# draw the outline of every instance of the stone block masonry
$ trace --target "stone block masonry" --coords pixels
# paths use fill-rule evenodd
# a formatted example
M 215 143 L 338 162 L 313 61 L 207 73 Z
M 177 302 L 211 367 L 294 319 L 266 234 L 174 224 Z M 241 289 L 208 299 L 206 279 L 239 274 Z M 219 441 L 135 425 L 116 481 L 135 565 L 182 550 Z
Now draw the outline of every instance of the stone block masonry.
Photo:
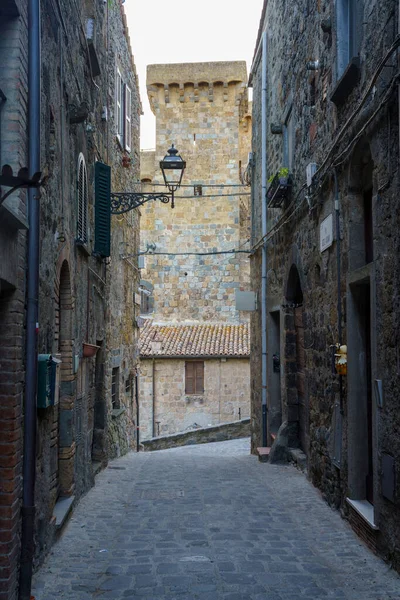
M 147 89 L 151 105 L 157 120 L 156 152 L 145 152 L 141 177 L 143 182 L 161 183 L 158 163 L 173 142 L 188 165 L 182 182 L 188 187 L 181 188 L 177 194 L 175 210 L 155 202 L 143 206 L 141 225 L 141 247 L 145 250 L 148 244 L 155 244 L 156 252 L 164 255 L 147 256 L 142 278 L 151 282 L 154 287 L 154 316 L 170 321 L 197 320 L 202 321 L 232 322 L 246 319 L 247 315 L 237 313 L 235 307 L 235 290 L 241 287 L 247 288 L 249 275 L 249 260 L 242 254 L 217 255 L 213 252 L 245 249 L 248 237 L 248 189 L 241 186 L 241 171 L 247 163 L 247 154 L 250 148 L 249 109 L 246 87 L 247 76 L 245 62 L 150 65 L 147 71 Z M 205 256 L 181 256 L 180 253 L 201 253 Z

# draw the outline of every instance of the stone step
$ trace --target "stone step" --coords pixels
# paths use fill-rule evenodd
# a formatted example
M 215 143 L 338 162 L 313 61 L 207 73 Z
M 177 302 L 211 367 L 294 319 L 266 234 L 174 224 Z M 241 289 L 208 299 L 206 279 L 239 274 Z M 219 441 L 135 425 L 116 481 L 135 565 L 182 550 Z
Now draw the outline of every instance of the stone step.
M 271 448 L 269 447 L 258 447 L 257 449 L 258 457 L 260 462 L 268 462 L 268 458 Z

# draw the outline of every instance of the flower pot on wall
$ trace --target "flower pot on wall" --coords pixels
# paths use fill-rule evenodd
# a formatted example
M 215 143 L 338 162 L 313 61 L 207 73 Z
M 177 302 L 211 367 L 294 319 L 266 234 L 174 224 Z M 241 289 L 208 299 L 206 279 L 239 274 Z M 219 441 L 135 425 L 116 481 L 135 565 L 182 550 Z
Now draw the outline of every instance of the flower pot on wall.
M 95 356 L 100 346 L 95 345 L 87 343 L 83 343 L 83 357 L 87 358 Z

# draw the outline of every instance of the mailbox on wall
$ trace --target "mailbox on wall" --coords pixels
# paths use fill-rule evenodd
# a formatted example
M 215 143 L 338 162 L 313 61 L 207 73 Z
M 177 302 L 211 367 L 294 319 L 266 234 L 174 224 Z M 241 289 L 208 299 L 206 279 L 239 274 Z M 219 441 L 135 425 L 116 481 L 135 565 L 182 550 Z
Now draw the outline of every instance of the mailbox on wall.
M 52 406 L 58 403 L 59 393 L 60 368 L 61 360 L 50 354 L 39 354 L 38 359 L 38 378 L 37 401 L 37 408 L 43 409 Z

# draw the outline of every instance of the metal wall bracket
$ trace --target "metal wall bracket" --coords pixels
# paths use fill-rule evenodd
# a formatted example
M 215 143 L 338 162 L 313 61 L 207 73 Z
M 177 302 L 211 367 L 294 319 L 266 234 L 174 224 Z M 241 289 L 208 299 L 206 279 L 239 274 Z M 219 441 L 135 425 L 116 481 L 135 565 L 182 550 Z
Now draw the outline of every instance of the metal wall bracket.
M 145 193 L 122 192 L 118 193 L 111 193 L 111 214 L 116 215 L 123 214 L 141 206 L 151 200 L 159 200 L 166 205 L 171 199 L 171 208 L 174 208 L 174 195 L 165 193 Z

